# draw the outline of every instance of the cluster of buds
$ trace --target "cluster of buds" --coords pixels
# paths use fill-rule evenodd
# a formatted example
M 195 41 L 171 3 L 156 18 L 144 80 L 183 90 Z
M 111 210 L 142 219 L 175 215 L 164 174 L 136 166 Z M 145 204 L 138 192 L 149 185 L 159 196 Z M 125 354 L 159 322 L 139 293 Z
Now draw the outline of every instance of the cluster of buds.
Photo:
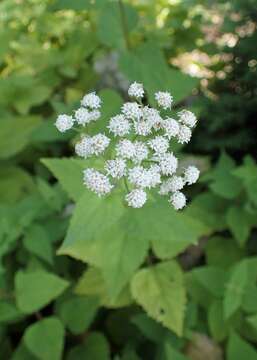
M 157 188 L 160 195 L 168 196 L 169 201 L 176 210 L 182 209 L 186 204 L 186 197 L 181 191 L 185 185 L 190 185 L 196 182 L 199 176 L 199 170 L 194 166 L 190 166 L 184 169 L 179 169 L 178 160 L 170 148 L 172 139 L 181 144 L 188 143 L 191 138 L 192 130 L 195 126 L 197 121 L 195 115 L 186 109 L 178 112 L 175 119 L 170 115 L 173 98 L 170 93 L 160 91 L 154 94 L 158 109 L 143 104 L 145 92 L 142 84 L 135 82 L 129 86 L 128 94 L 133 100 L 123 104 L 120 113 L 110 118 L 107 128 L 108 134 L 100 133 L 93 136 L 83 133 L 88 124 L 99 119 L 101 115 L 100 110 L 102 102 L 99 96 L 94 93 L 86 94 L 81 102 L 81 107 L 74 112 L 74 116 L 64 115 L 59 115 L 55 124 L 59 131 L 64 132 L 78 125 L 82 127 L 82 133 L 80 141 L 75 146 L 75 153 L 82 158 L 104 155 L 108 147 L 112 144 L 111 150 L 113 155 L 109 159 L 105 159 L 105 163 L 101 172 L 93 168 L 84 169 L 83 176 L 85 186 L 99 196 L 108 195 L 118 183 L 123 180 L 126 191 L 125 200 L 128 206 L 135 208 L 140 208 L 147 202 L 147 189 Z

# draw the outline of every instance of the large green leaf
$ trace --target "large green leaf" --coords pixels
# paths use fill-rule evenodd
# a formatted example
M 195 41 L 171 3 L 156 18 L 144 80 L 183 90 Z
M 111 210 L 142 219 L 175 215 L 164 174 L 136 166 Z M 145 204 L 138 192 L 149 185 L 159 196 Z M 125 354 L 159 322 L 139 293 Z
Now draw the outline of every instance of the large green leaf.
M 198 84 L 199 80 L 182 73 L 179 69 L 169 68 L 162 52 L 156 44 L 151 42 L 148 42 L 136 48 L 136 50 L 128 52 L 124 52 L 120 60 L 120 70 L 126 75 L 129 80 L 142 82 L 147 90 L 151 103 L 154 103 L 154 93 L 159 90 L 164 91 L 170 91 L 174 98 L 175 102 L 180 101 L 190 95 L 192 91 Z
M 233 206 L 228 209 L 227 215 L 226 213 L 226 218 L 228 226 L 240 246 L 243 247 L 249 236 L 253 222 L 252 220 L 252 216 L 245 211 L 246 210 L 237 206 Z
M 223 309 L 223 305 L 221 300 L 217 300 L 212 303 L 208 310 L 208 323 L 211 335 L 217 342 L 222 341 L 227 337 L 229 328 L 224 318 Z
M 32 354 L 36 356 L 37 359 L 46 360 L 59 360 L 62 358 L 62 354 L 64 343 L 64 329 L 62 324 L 58 318 L 54 317 L 49 317 L 29 326 L 26 330 L 24 336 L 24 342 L 26 346 Z
M 132 294 L 135 299 L 146 311 L 149 315 L 173 331 L 180 336 L 182 335 L 186 301 L 186 295 L 183 278 L 183 274 L 177 263 L 173 261 L 169 261 L 147 268 L 138 271 L 133 278 L 131 284 Z
M 77 1 L 69 0 L 55 0 L 52 5 L 51 8 L 51 9 L 55 11 L 60 10 L 66 9 L 73 10 L 77 11 L 86 10 L 90 7 L 91 1 L 89 0 L 75 0 Z
M 16 273 L 15 278 L 15 293 L 17 305 L 20 310 L 25 313 L 31 313 L 36 311 L 45 306 L 57 297 L 66 289 L 68 285 L 67 281 L 54 274 L 41 270 L 39 270 L 29 273 L 20 270 Z
M 30 137 L 33 131 L 40 125 L 40 121 L 39 117 L 35 116 L 26 116 L 22 117 L 10 117 L 2 118 L 1 121 L 0 144 L 0 159 L 5 159 L 10 157 L 14 155 L 24 149 L 28 144 L 30 140 Z
M 235 333 L 232 333 L 229 339 L 228 345 L 227 348 L 227 355 L 226 359 L 229 360 L 240 360 L 244 359 L 251 360 L 256 360 L 257 358 L 257 351 L 248 343 L 241 338 Z
M 249 156 L 244 157 L 244 161 L 243 165 L 233 170 L 233 174 L 242 181 L 247 192 L 249 199 L 255 204 L 257 204 L 257 165 L 253 158 Z

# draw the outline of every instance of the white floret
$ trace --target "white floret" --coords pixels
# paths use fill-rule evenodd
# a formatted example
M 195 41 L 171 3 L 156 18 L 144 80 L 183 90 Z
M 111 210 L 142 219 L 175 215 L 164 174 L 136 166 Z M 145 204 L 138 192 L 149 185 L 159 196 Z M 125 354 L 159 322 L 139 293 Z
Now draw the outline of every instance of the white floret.
M 148 143 L 151 149 L 154 150 L 157 155 L 160 154 L 166 153 L 169 147 L 169 142 L 165 137 L 161 136 L 157 136 L 151 140 L 148 141 Z
M 180 128 L 179 124 L 176 120 L 171 118 L 168 118 L 162 121 L 162 126 L 165 131 L 165 136 L 167 136 L 169 140 L 170 139 L 178 135 Z
M 85 107 L 87 107 L 91 109 L 96 109 L 100 108 L 102 102 L 99 96 L 94 92 L 87 94 L 82 98 L 81 105 Z
M 116 150 L 117 156 L 123 158 L 127 159 L 131 159 L 134 157 L 135 153 L 135 147 L 133 143 L 129 140 L 125 139 L 121 139 L 116 146 Z
M 146 136 L 150 134 L 151 132 L 152 126 L 150 122 L 142 120 L 134 122 L 134 128 L 135 132 L 137 135 Z
M 132 161 L 137 164 L 139 164 L 144 160 L 148 158 L 149 151 L 147 147 L 144 143 L 139 141 L 135 141 L 134 144 L 134 152 L 135 150 L 133 157 L 132 156 Z
M 86 108 L 82 107 L 75 111 L 75 118 L 76 122 L 80 125 L 84 125 L 90 122 L 89 112 Z
M 130 192 L 130 193 L 126 195 L 125 199 L 128 204 L 128 206 L 135 208 L 141 208 L 145 203 L 147 199 L 147 196 L 145 191 L 141 189 L 135 189 Z
M 102 174 L 98 171 L 94 169 L 90 168 L 86 169 L 83 173 L 84 175 L 83 180 L 87 188 L 95 193 L 99 196 L 102 196 L 107 194 L 112 190 L 113 186 L 110 182 L 107 176 L 106 176 Z
M 89 113 L 89 122 L 98 120 L 100 118 L 101 114 L 102 113 L 98 110 L 94 110 L 90 112 Z
M 65 114 L 63 114 L 58 116 L 56 121 L 55 124 L 56 128 L 62 133 L 67 131 L 67 130 L 71 129 L 74 123 L 74 119 L 72 117 Z
M 107 160 L 105 164 L 105 169 L 108 175 L 113 176 L 111 177 L 119 179 L 122 177 L 126 175 L 126 161 L 123 159 L 116 159 L 112 160 Z
M 128 95 L 131 97 L 139 98 L 143 98 L 144 94 L 144 92 L 143 85 L 140 83 L 135 82 L 131 84 L 128 90 Z
M 193 184 L 198 180 L 200 173 L 199 169 L 194 166 L 190 166 L 185 170 L 184 174 L 185 182 L 189 185 Z
M 180 128 L 178 135 L 177 134 L 178 143 L 182 144 L 187 143 L 190 141 L 192 134 L 191 130 L 188 126 L 184 125 L 181 125 Z
M 75 153 L 79 156 L 85 158 L 86 158 L 92 155 L 93 154 L 92 149 L 91 137 L 86 136 L 82 138 L 80 142 L 78 142 L 75 146 Z
M 169 92 L 164 92 L 160 91 L 155 93 L 155 98 L 159 106 L 166 110 L 166 109 L 170 109 L 173 101 L 173 98 Z
M 110 132 L 114 134 L 116 136 L 120 136 L 122 137 L 129 134 L 131 125 L 129 121 L 126 119 L 124 115 L 120 114 L 121 115 L 117 115 L 111 118 L 108 127 Z
M 129 119 L 139 120 L 142 115 L 142 111 L 140 106 L 138 103 L 134 102 L 126 102 L 128 103 L 124 103 L 122 107 L 122 114 L 125 115 L 126 118 Z
M 147 171 L 149 176 L 149 188 L 151 188 L 155 187 L 161 183 L 161 180 L 160 167 L 156 164 L 152 165 L 151 165 Z
M 181 190 L 184 186 L 184 181 L 182 177 L 174 175 L 175 176 L 173 176 L 165 181 L 161 184 L 159 194 L 164 195 L 166 195 L 171 192 L 175 192 Z
M 149 175 L 147 173 L 146 169 L 145 169 L 141 166 L 136 166 L 128 170 L 128 178 L 129 182 L 136 186 L 136 187 L 143 188 L 149 187 L 149 183 L 150 183 L 149 179 Z
M 178 164 L 178 160 L 177 159 L 173 154 L 174 153 L 165 153 L 159 157 L 159 164 L 161 171 L 163 175 L 171 175 L 176 172 Z
M 97 155 L 98 155 L 104 152 L 107 147 L 109 146 L 110 140 L 108 137 L 103 134 L 99 133 L 91 138 L 91 140 L 92 154 Z
M 180 122 L 185 125 L 191 128 L 192 128 L 196 125 L 197 121 L 195 114 L 190 111 L 186 110 L 183 110 L 178 113 L 179 118 L 179 122 Z
M 184 194 L 182 192 L 178 191 L 172 194 L 169 201 L 170 201 L 173 206 L 175 210 L 179 210 L 185 207 L 186 203 L 186 198 Z

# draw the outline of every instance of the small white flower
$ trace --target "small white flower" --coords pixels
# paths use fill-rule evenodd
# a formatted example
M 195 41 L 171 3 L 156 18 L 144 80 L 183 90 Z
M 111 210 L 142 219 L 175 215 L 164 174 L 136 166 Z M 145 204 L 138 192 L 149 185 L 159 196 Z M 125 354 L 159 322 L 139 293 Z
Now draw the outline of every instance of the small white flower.
M 183 110 L 178 113 L 179 119 L 180 122 L 185 125 L 191 128 L 192 128 L 196 125 L 197 121 L 195 114 L 190 111 L 187 110 Z
M 142 115 L 142 111 L 140 106 L 138 103 L 134 102 L 126 102 L 128 103 L 124 103 L 122 107 L 122 114 L 124 114 L 126 118 L 130 119 L 134 119 L 139 120 Z
M 186 204 L 186 198 L 184 194 L 182 192 L 178 191 L 172 194 L 169 201 L 170 201 L 173 206 L 175 210 L 179 210 L 183 208 Z
M 87 94 L 82 98 L 81 105 L 87 107 L 89 107 L 91 109 L 96 109 L 100 108 L 101 104 L 101 100 L 99 96 L 94 92 Z
M 124 115 L 120 114 L 121 115 L 117 115 L 111 118 L 108 127 L 110 132 L 111 132 L 116 136 L 120 136 L 122 137 L 128 134 L 129 134 L 131 125 L 129 121 L 126 119 Z
M 135 154 L 135 149 L 134 145 L 131 141 L 126 139 L 121 139 L 116 146 L 116 152 L 119 157 L 127 159 L 132 159 Z
M 141 208 L 145 203 L 147 199 L 147 196 L 144 190 L 140 189 L 135 189 L 130 192 L 130 193 L 126 195 L 125 199 L 130 207 L 137 208 Z
M 198 180 L 200 173 L 199 169 L 194 166 L 190 166 L 185 170 L 184 174 L 185 182 L 189 185 L 193 184 Z
M 78 156 L 86 158 L 92 155 L 92 147 L 91 138 L 86 136 L 82 138 L 82 140 L 75 145 L 75 152 Z
M 155 151 L 157 155 L 160 154 L 166 153 L 169 147 L 169 142 L 165 137 L 161 136 L 157 136 L 151 140 L 148 141 L 148 143 L 151 149 Z
M 137 166 L 128 170 L 128 181 L 137 187 L 142 188 L 148 187 L 150 182 L 149 179 L 149 177 L 145 169 L 141 166 Z
M 161 180 L 160 167 L 156 164 L 152 165 L 151 165 L 147 171 L 147 172 L 149 176 L 149 188 L 155 187 L 161 183 Z
M 55 124 L 56 128 L 62 133 L 67 131 L 67 130 L 71 129 L 74 123 L 74 119 L 72 117 L 65 114 L 63 114 L 58 116 L 56 121 Z
M 182 177 L 174 175 L 175 176 L 173 176 L 165 181 L 161 184 L 159 193 L 162 195 L 166 195 L 170 192 L 175 192 L 181 190 L 184 186 L 184 181 Z
M 108 137 L 103 134 L 99 133 L 91 138 L 91 142 L 92 152 L 93 154 L 98 155 L 104 152 L 107 147 L 109 146 L 110 140 Z
M 134 144 L 134 148 L 135 152 L 132 158 L 132 161 L 139 164 L 148 157 L 149 151 L 147 147 L 144 143 L 139 141 L 135 141 Z
M 98 171 L 92 168 L 89 168 L 83 171 L 84 176 L 83 179 L 84 179 L 84 183 L 87 187 L 90 190 L 97 194 L 98 196 L 102 196 L 107 194 L 112 190 L 113 186 L 110 182 L 107 176 L 106 176 L 102 174 Z
M 144 92 L 143 85 L 139 83 L 135 82 L 131 84 L 128 90 L 128 94 L 130 97 L 141 98 L 144 96 Z
M 98 120 L 100 118 L 101 114 L 102 113 L 98 110 L 94 110 L 90 112 L 89 113 L 89 122 Z
M 115 159 L 113 160 L 107 160 L 105 164 L 105 169 L 108 175 L 113 176 L 111 177 L 119 179 L 122 177 L 126 174 L 126 164 L 125 160 L 121 159 Z
M 173 98 L 169 92 L 164 92 L 160 91 L 155 93 L 155 98 L 159 106 L 166 110 L 171 108 L 172 101 L 173 103 Z
M 178 164 L 178 160 L 177 159 L 173 154 L 174 153 L 165 153 L 159 157 L 159 164 L 161 171 L 163 175 L 171 175 L 176 172 Z
M 171 118 L 168 118 L 162 121 L 162 126 L 165 131 L 165 136 L 167 136 L 169 140 L 170 139 L 178 135 L 180 128 L 180 127 L 177 121 Z
M 143 114 L 143 118 L 157 131 L 161 128 L 162 122 L 163 120 L 160 115 L 159 111 L 153 108 L 151 108 L 147 106 L 145 106 L 142 110 Z
M 136 121 L 134 124 L 135 133 L 138 135 L 145 136 L 149 135 L 151 132 L 152 125 L 148 121 L 140 120 L 141 121 Z
M 75 111 L 75 118 L 76 122 L 80 125 L 84 125 L 90 122 L 89 112 L 86 108 L 82 107 Z
M 187 143 L 190 141 L 192 134 L 191 130 L 188 126 L 184 125 L 181 125 L 180 128 L 178 135 L 177 134 L 178 143 L 182 144 Z

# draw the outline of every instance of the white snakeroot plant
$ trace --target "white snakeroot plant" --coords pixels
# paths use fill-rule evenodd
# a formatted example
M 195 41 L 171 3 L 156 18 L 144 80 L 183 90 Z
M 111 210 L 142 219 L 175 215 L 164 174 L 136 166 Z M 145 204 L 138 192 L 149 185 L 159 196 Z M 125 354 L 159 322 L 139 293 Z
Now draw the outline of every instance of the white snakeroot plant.
M 175 140 L 179 143 L 184 144 L 190 141 L 193 129 L 197 122 L 195 115 L 191 111 L 183 110 L 176 114 L 171 109 L 173 98 L 169 92 L 159 91 L 154 95 L 159 109 L 144 104 L 145 91 L 142 84 L 135 82 L 129 86 L 128 94 L 131 98 L 131 102 L 126 102 L 122 105 L 120 114 L 117 114 L 110 118 L 105 133 L 99 133 L 95 135 L 90 135 L 91 123 L 98 120 L 101 116 L 101 99 L 95 92 L 85 95 L 81 102 L 81 107 L 74 112 L 74 117 L 64 114 L 58 116 L 55 124 L 60 133 L 76 127 L 81 133 L 81 137 L 75 145 L 75 153 L 82 158 L 96 157 L 100 156 L 105 160 L 101 171 L 89 167 L 83 171 L 83 180 L 86 187 L 99 196 L 104 196 L 110 193 L 120 182 L 126 192 L 124 200 L 127 205 L 134 208 L 141 208 L 147 201 L 147 192 L 157 188 L 157 192 L 161 195 L 166 196 L 174 209 L 181 210 L 186 204 L 186 197 L 181 191 L 185 185 L 191 185 L 198 180 L 200 172 L 195 166 L 188 166 L 185 170 L 180 169 L 178 160 L 171 147 L 171 143 Z

